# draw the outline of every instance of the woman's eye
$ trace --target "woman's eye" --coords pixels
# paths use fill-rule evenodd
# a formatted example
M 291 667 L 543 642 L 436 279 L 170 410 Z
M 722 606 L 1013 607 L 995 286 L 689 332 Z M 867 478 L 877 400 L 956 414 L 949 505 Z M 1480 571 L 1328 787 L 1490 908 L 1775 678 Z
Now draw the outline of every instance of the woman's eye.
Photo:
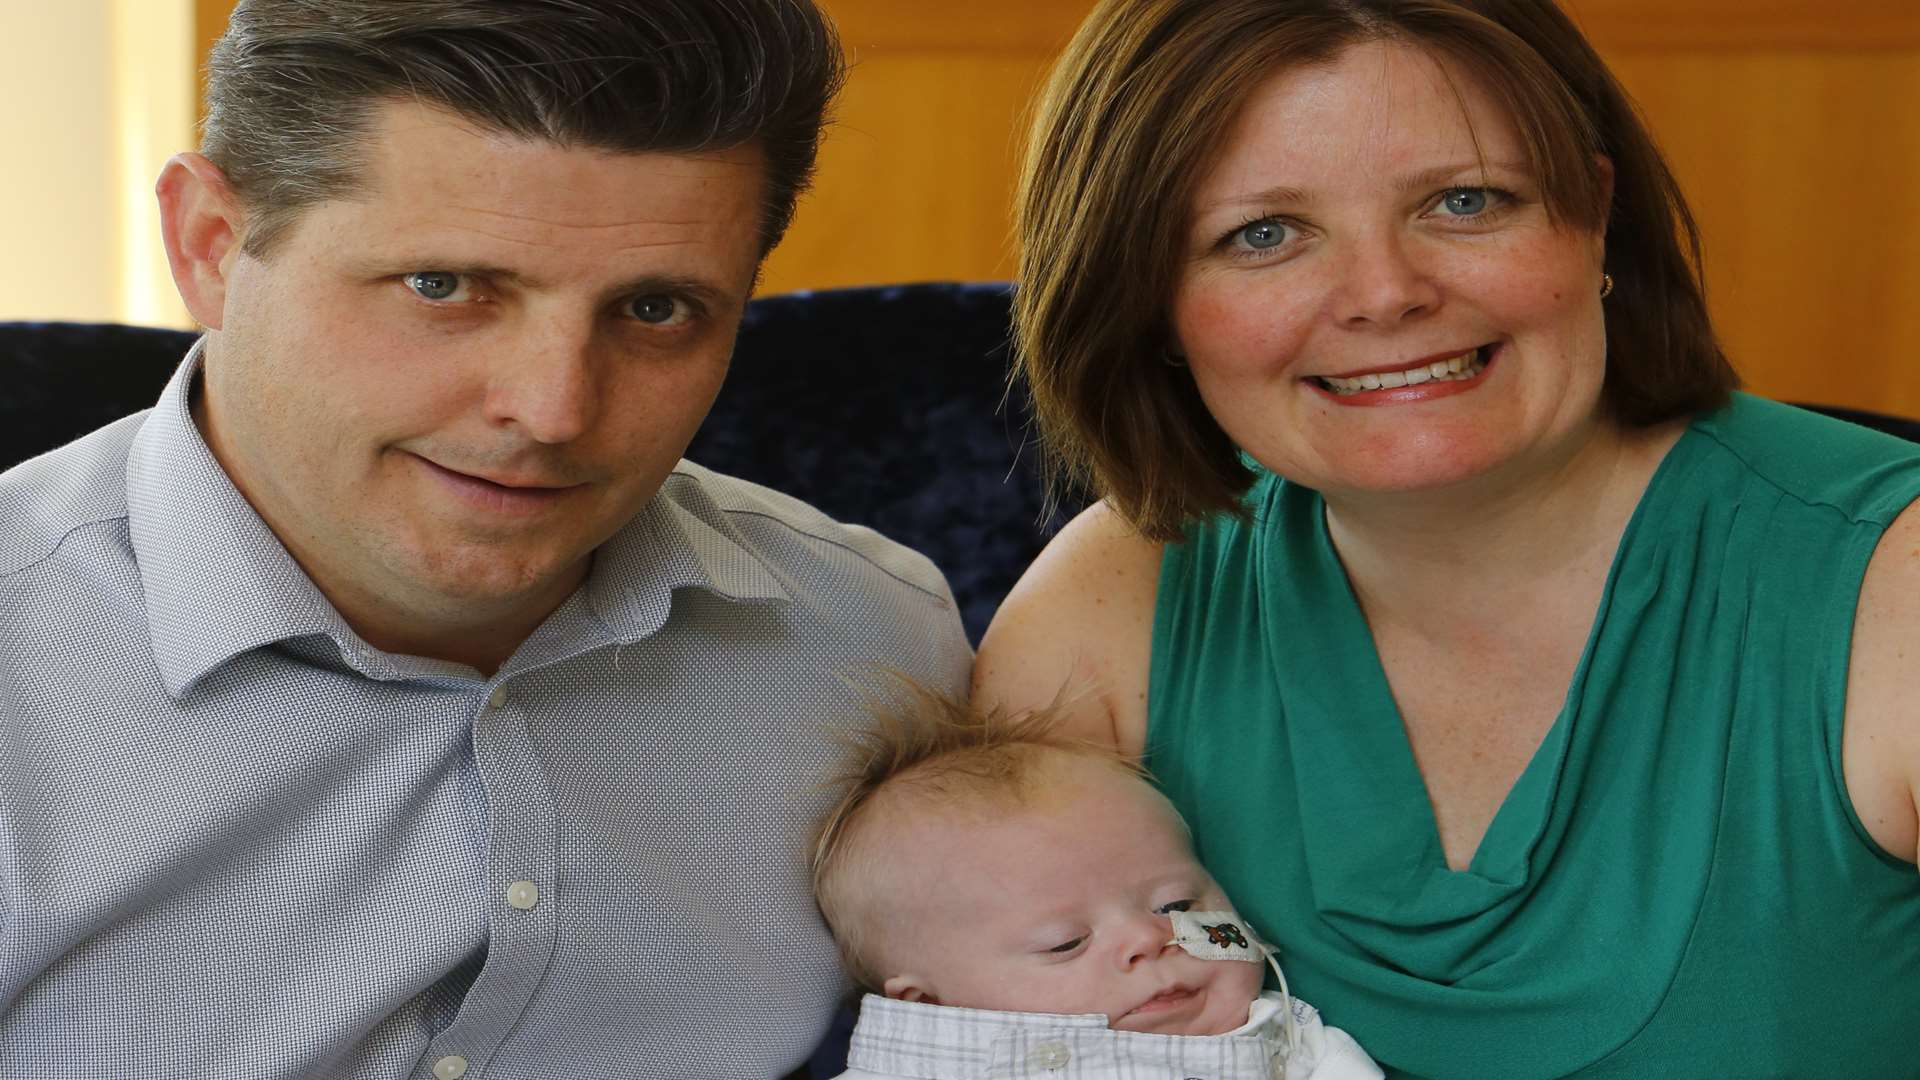
M 1047 950 L 1050 953 L 1064 953 L 1071 952 L 1078 948 L 1084 941 L 1085 937 L 1079 937 L 1055 946 Z
M 1258 251 L 1268 250 L 1278 246 L 1285 241 L 1288 229 L 1286 225 L 1274 219 L 1264 219 L 1244 226 L 1236 234 L 1237 241 L 1246 248 Z
M 1195 901 L 1191 899 L 1182 899 L 1165 904 L 1156 909 L 1156 914 L 1165 915 L 1175 912 L 1185 912 L 1191 910 Z
M 1462 188 L 1449 191 L 1443 195 L 1440 205 L 1450 214 L 1456 216 L 1474 216 L 1485 212 L 1490 202 L 1490 192 L 1484 188 Z
M 433 301 L 456 301 L 466 299 L 463 277 L 456 273 L 441 271 L 423 271 L 405 274 L 403 282 L 418 295 L 425 299 Z
M 637 297 L 627 302 L 627 308 L 632 317 L 642 322 L 659 325 L 675 321 L 676 317 L 682 313 L 682 306 L 676 298 L 661 293 Z

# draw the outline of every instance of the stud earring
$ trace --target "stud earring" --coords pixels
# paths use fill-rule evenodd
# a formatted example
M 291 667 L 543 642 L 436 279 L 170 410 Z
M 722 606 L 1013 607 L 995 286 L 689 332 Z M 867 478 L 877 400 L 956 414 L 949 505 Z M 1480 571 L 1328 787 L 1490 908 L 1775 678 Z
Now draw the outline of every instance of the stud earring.
M 1614 290 L 1614 281 L 1610 275 L 1603 273 L 1603 287 L 1600 296 L 1604 301 Z

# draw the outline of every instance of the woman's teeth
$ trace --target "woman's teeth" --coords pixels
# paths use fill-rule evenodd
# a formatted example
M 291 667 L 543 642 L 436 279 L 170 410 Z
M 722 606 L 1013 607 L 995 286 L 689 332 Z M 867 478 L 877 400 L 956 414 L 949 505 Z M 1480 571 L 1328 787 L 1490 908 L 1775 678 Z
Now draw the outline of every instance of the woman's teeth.
M 1476 377 L 1485 369 L 1486 363 L 1482 355 L 1482 350 L 1476 349 L 1448 359 L 1401 371 L 1364 375 L 1354 378 L 1320 377 L 1319 382 L 1334 394 L 1343 396 L 1371 390 L 1419 385 L 1431 381 L 1461 381 Z

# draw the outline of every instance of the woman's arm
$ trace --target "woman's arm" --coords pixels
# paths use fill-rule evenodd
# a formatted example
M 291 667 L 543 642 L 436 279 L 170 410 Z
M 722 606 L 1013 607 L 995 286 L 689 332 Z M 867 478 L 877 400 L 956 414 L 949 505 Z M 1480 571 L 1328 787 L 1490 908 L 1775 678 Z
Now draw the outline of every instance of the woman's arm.
M 1144 744 L 1153 611 L 1163 545 L 1142 538 L 1103 502 L 1084 510 L 1055 537 L 1017 583 L 996 614 L 980 646 L 974 670 L 973 699 L 983 706 L 1003 704 L 1015 709 L 1039 707 L 1054 701 L 1064 690 L 1079 701 L 1068 721 L 1072 733 L 1113 745 L 1131 756 L 1138 756 Z
M 1844 722 L 1843 767 L 1854 810 L 1875 840 L 1890 853 L 1920 862 L 1920 678 L 1920 501 L 1908 506 L 1883 535 L 1866 572 L 1856 613 Z

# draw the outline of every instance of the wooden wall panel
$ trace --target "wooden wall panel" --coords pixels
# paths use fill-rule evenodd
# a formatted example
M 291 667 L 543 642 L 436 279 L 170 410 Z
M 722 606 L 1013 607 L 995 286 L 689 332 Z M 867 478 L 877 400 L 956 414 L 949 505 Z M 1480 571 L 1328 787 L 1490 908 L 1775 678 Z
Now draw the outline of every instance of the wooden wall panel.
M 1615 69 L 1652 121 L 1705 235 L 1708 297 L 1729 352 L 1757 392 L 1785 399 L 1843 404 L 1920 416 L 1920 146 L 1920 54 L 1912 52 L 1622 52 L 1612 58 Z
M 1706 237 L 1709 298 L 1726 342 L 1753 389 L 1769 395 L 1920 415 L 1920 182 L 1920 0 L 1563 0 L 1642 107 L 1688 192 Z M 1012 274 L 1007 211 L 1030 92 L 1093 0 L 820 0 L 839 22 L 856 64 L 823 153 L 817 189 L 802 205 L 794 230 L 766 268 L 763 291 L 896 281 L 1001 279 Z M 205 43 L 216 35 L 232 0 L 197 0 Z
M 986 280 L 1009 278 L 1013 272 L 1008 216 L 1027 107 L 1049 64 L 1092 4 L 1089 0 L 972 0 L 964 4 L 878 0 L 821 0 L 838 24 L 852 58 L 851 77 L 822 150 L 818 178 L 787 240 L 768 262 L 762 285 L 766 291 L 931 279 Z

